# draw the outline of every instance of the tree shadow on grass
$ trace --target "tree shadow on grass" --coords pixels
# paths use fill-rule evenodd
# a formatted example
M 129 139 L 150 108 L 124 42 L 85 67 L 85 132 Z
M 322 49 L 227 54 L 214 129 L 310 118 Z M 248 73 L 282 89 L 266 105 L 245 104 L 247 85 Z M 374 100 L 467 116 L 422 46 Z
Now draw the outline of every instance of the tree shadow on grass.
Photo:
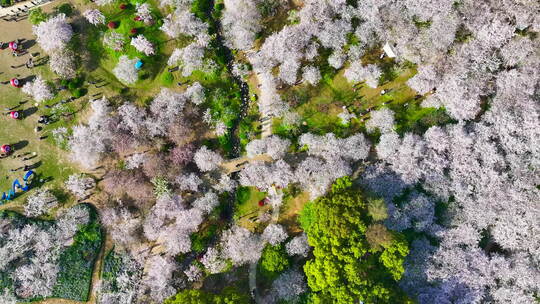
M 33 39 L 29 40 L 27 40 L 22 43 L 22 47 L 27 50 L 35 45 L 36 45 L 36 41 Z
M 26 140 L 22 140 L 18 142 L 14 144 L 13 143 L 13 148 L 16 150 L 20 150 L 27 146 L 29 142 Z
M 34 169 L 36 169 L 42 165 L 42 161 L 41 160 L 29 166 L 28 167 L 33 170 Z
M 36 108 L 38 107 L 32 107 L 28 108 L 22 111 L 23 117 L 24 118 L 28 117 L 36 113 L 38 109 Z

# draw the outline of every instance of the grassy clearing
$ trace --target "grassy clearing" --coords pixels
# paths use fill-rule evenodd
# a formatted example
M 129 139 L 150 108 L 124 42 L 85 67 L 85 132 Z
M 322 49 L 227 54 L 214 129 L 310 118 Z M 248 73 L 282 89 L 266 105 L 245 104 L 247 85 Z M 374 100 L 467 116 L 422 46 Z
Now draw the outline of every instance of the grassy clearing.
M 255 230 L 258 225 L 255 221 L 258 217 L 271 209 L 268 205 L 262 207 L 258 205 L 259 201 L 263 200 L 267 195 L 266 193 L 258 191 L 255 187 L 239 187 L 237 191 L 237 203 L 234 214 L 234 217 L 237 223 L 241 226 L 251 230 Z

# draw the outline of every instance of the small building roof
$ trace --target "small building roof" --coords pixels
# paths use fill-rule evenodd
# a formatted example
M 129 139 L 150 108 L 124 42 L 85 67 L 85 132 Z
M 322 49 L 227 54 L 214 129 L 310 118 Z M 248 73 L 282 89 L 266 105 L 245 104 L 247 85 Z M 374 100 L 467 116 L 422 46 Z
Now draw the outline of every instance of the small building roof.
M 393 47 L 387 42 L 386 43 L 383 48 L 383 50 L 388 57 L 393 58 L 397 57 L 397 55 Z

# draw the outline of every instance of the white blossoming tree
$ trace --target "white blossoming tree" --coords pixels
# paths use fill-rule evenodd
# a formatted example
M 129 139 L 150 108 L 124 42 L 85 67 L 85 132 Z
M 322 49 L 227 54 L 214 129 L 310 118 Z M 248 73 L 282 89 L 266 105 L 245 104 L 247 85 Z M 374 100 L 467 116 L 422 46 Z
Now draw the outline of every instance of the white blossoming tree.
M 370 64 L 366 66 L 362 66 L 361 61 L 357 61 L 352 63 L 350 67 L 346 69 L 344 75 L 349 82 L 356 82 L 365 81 L 369 87 L 376 88 L 378 84 L 378 80 L 382 73 L 380 69 L 376 65 Z
M 148 56 L 153 55 L 155 54 L 155 50 L 153 45 L 152 44 L 147 38 L 142 35 L 138 35 L 137 37 L 131 39 L 131 45 L 135 47 L 138 51 L 143 53 Z
M 104 24 L 105 22 L 105 16 L 97 9 L 89 9 L 84 12 L 83 15 L 87 20 L 90 23 L 94 25 Z
M 70 41 L 73 35 L 72 27 L 68 24 L 66 18 L 65 14 L 59 14 L 51 18 L 46 21 L 42 22 L 37 25 L 33 27 L 33 32 L 37 37 L 37 41 L 45 52 L 50 52 L 61 49 L 65 48 L 66 44 Z
M 137 3 L 136 6 L 136 14 L 139 18 L 142 21 L 147 24 L 148 24 L 153 21 L 153 18 L 151 14 L 151 9 L 149 4 L 147 3 Z
M 24 211 L 26 216 L 31 217 L 35 217 L 40 216 L 49 212 L 53 208 L 54 208 L 58 205 L 58 201 L 56 197 L 48 190 L 44 189 L 37 189 L 34 193 L 27 198 L 27 203 L 24 207 Z
M 118 51 L 122 50 L 125 44 L 126 40 L 126 39 L 122 34 L 115 32 L 108 32 L 104 35 L 103 40 L 103 42 L 105 46 L 113 50 Z
M 49 62 L 50 67 L 52 71 L 62 77 L 69 79 L 76 77 L 76 69 L 75 60 L 73 52 L 63 49 L 61 50 L 55 51 L 50 55 Z
M 119 61 L 117 65 L 113 70 L 114 75 L 121 81 L 126 84 L 134 84 L 138 79 L 138 72 L 134 64 L 140 59 L 136 58 L 130 60 L 128 56 L 124 55 L 119 58 Z
M 54 96 L 48 84 L 42 77 L 38 75 L 33 81 L 25 84 L 22 89 L 23 92 L 33 97 L 35 101 L 40 102 L 53 98 Z
M 81 174 L 74 174 L 69 176 L 67 181 L 65 183 L 66 188 L 78 198 L 83 199 L 89 195 L 96 184 L 94 179 L 88 176 Z
M 217 169 L 219 164 L 223 161 L 223 158 L 217 153 L 208 149 L 206 146 L 202 146 L 194 155 L 194 160 L 200 170 L 204 172 L 211 171 Z

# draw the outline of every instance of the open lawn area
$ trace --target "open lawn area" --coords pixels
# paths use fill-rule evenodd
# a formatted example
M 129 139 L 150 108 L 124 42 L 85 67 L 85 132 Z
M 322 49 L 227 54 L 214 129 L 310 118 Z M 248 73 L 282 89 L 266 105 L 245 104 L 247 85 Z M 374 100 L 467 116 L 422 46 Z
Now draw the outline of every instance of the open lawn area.
M 46 186 L 55 187 L 59 186 L 73 170 L 67 159 L 66 153 L 54 145 L 50 131 L 60 125 L 67 125 L 70 118 L 59 116 L 58 121 L 44 127 L 43 131 L 39 132 L 33 131 L 38 125 L 38 120 L 40 115 L 50 114 L 53 109 L 46 109 L 42 103 L 36 107 L 32 99 L 27 96 L 19 89 L 8 84 L 0 86 L 0 108 L 2 112 L 0 119 L 1 124 L 0 131 L 0 143 L 12 145 L 14 151 L 11 156 L 0 160 L 0 191 L 7 192 L 16 178 L 22 181 L 24 165 L 28 166 L 38 173 L 38 178 L 46 178 Z M 49 78 L 52 74 L 44 63 L 32 69 L 27 69 L 24 64 L 29 57 L 29 54 L 17 57 L 13 57 L 8 49 L 0 50 L 0 81 L 7 81 L 12 78 L 29 79 L 38 74 Z M 15 23 L 0 21 L 0 37 L 5 41 L 11 41 L 17 39 L 27 39 L 22 42 L 24 48 L 35 54 L 39 53 L 34 61 L 38 63 L 46 60 L 45 55 L 33 39 L 30 23 L 26 20 Z M 60 93 L 47 104 L 53 104 L 71 96 L 70 92 L 65 91 Z M 65 105 L 66 108 L 81 109 L 85 103 L 84 99 L 80 99 Z M 20 111 L 21 119 L 13 119 L 8 115 L 10 109 Z M 24 194 L 15 199 L 18 203 L 23 200 Z M 44 10 L 51 10 L 52 5 L 44 6 Z M 40 136 L 48 136 L 40 141 Z M 34 180 L 36 185 L 39 181 Z M 12 172 L 13 169 L 19 170 Z
M 237 203 L 234 216 L 236 220 L 238 225 L 253 230 L 257 229 L 258 223 L 255 221 L 263 214 L 270 211 L 271 209 L 270 205 L 259 206 L 259 202 L 267 197 L 266 193 L 258 191 L 255 187 L 240 187 L 237 191 Z

